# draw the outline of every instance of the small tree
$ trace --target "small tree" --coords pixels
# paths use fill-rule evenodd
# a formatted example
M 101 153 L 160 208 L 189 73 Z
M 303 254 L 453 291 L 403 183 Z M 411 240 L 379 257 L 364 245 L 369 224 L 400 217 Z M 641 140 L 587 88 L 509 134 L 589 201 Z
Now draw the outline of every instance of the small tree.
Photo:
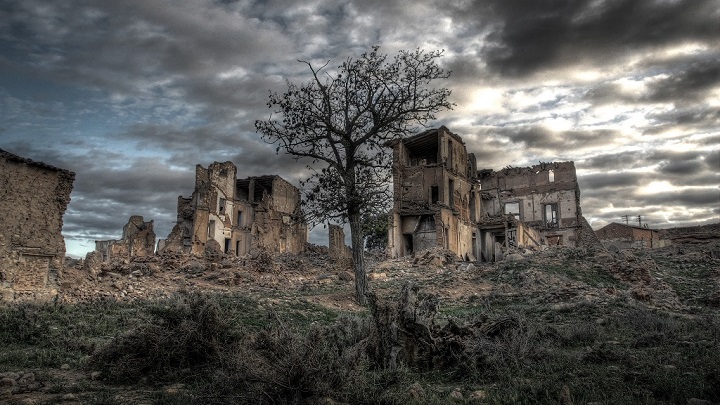
M 369 250 L 384 250 L 387 248 L 388 238 L 389 220 L 390 216 L 386 210 L 385 212 L 380 212 L 364 213 L 362 220 L 362 227 L 363 231 L 365 248 Z
M 310 161 L 308 168 L 314 173 L 302 184 L 305 196 L 303 204 L 310 223 L 331 220 L 350 223 L 357 302 L 366 304 L 367 279 L 365 271 L 362 220 L 363 213 L 385 211 L 390 204 L 391 154 L 384 143 L 390 140 L 400 138 L 417 131 L 417 126 L 424 126 L 435 117 L 436 112 L 453 107 L 448 100 L 450 90 L 443 88 L 435 89 L 430 86 L 434 80 L 448 78 L 450 73 L 440 68 L 436 62 L 443 52 L 401 51 L 391 61 L 374 46 L 371 51 L 363 54 L 358 59 L 349 58 L 333 72 L 327 68 L 328 63 L 317 69 L 307 62 L 312 78 L 308 83 L 299 85 L 287 81 L 288 90 L 283 94 L 271 93 L 267 104 L 277 115 L 255 122 L 256 128 L 266 142 L 277 144 L 277 151 L 282 150 L 298 159 L 307 157 Z

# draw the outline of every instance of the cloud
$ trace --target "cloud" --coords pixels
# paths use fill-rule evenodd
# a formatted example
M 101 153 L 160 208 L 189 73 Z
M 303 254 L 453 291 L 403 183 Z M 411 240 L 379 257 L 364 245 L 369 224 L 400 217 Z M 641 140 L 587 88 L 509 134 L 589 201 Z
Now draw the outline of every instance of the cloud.
M 469 3 L 465 6 L 454 7 L 455 20 L 476 26 L 488 24 L 495 27 L 487 42 L 482 48 L 482 53 L 491 69 L 505 76 L 522 76 L 563 64 L 576 64 L 620 58 L 650 47 L 694 41 L 706 41 L 720 37 L 717 28 L 718 9 L 711 0 L 688 2 L 679 1 L 625 0 L 594 1 L 588 0 L 566 0 L 547 2 L 528 0 L 505 1 L 498 0 Z

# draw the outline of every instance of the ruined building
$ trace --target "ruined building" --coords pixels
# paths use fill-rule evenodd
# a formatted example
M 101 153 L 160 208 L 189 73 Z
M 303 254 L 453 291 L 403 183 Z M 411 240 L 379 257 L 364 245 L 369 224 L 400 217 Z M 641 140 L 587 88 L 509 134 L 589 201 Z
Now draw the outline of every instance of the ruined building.
M 594 232 L 605 247 L 613 250 L 639 248 L 657 248 L 667 246 L 671 243 L 668 240 L 660 239 L 660 231 L 646 227 L 617 223 L 611 223 Z
M 543 246 L 580 246 L 581 231 L 586 223 L 582 215 L 580 205 L 580 192 L 578 187 L 575 167 L 573 162 L 540 163 L 530 167 L 514 168 L 510 167 L 497 171 L 487 169 L 479 171 L 478 180 L 481 186 L 482 216 L 478 222 L 482 247 L 482 257 L 487 261 L 497 260 L 504 250 L 511 247 L 532 247 L 539 248 Z
M 62 235 L 63 217 L 69 202 L 75 176 L 72 172 L 20 157 L 0 149 L 0 219 L 0 290 L 0 299 L 5 300 L 28 298 L 51 298 L 56 287 L 57 277 L 62 268 L 65 254 L 65 243 Z
M 525 168 L 507 168 L 497 172 L 487 169 L 478 171 L 475 156 L 468 153 L 462 138 L 443 127 L 387 144 L 393 148 L 393 173 L 394 201 L 392 222 L 389 232 L 389 246 L 392 257 L 408 255 L 415 251 L 436 247 L 448 249 L 464 259 L 490 261 L 501 260 L 510 249 L 527 247 L 540 248 L 551 245 L 579 246 L 581 235 L 594 235 L 582 216 L 579 201 L 580 195 L 573 162 L 545 163 Z
M 304 251 L 307 240 L 307 225 L 301 215 L 299 190 L 279 176 L 271 175 L 237 179 L 237 167 L 230 162 L 215 162 L 206 168 L 196 165 L 195 189 L 190 198 L 178 197 L 177 222 L 167 239 L 158 241 L 158 252 L 185 252 L 200 256 L 207 251 L 216 251 L 242 256 L 255 247 L 267 249 L 274 252 L 297 254 Z
M 123 228 L 122 240 L 113 240 L 95 241 L 95 250 L 102 253 L 103 261 L 109 261 L 117 259 L 127 262 L 132 258 L 139 257 L 145 257 L 153 255 L 155 251 L 155 246 L 156 236 L 153 229 L 153 221 L 145 222 L 143 216 L 134 215 L 130 217 L 129 221 Z
M 480 212 L 479 187 L 476 180 L 477 170 L 474 154 L 468 154 L 461 138 L 443 126 L 402 140 L 397 140 L 389 144 L 393 149 L 393 186 L 394 196 L 392 224 L 388 236 L 388 244 L 392 257 L 405 256 L 417 251 L 438 247 L 446 248 L 463 257 L 470 256 L 477 257 L 477 221 Z

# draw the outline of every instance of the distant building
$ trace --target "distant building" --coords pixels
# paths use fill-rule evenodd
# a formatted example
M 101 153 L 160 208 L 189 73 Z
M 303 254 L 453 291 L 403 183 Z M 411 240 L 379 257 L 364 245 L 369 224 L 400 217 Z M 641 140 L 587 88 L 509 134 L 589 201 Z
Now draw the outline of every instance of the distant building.
M 607 248 L 613 247 L 619 249 L 642 248 L 654 248 L 663 247 L 669 244 L 669 241 L 660 239 L 660 231 L 639 226 L 619 223 L 610 223 L 604 227 L 594 232 L 603 245 Z
M 58 273 L 62 270 L 65 254 L 65 243 L 62 235 L 63 217 L 69 202 L 75 176 L 73 172 L 23 158 L 0 149 L 0 299 L 9 300 L 26 298 L 35 299 L 48 298 L 53 295 L 56 288 Z
M 158 241 L 158 252 L 185 252 L 200 256 L 207 250 L 219 251 L 227 254 L 244 255 L 254 247 L 264 248 L 274 252 L 298 254 L 304 251 L 307 240 L 307 227 L 300 210 L 300 191 L 280 176 L 270 175 L 237 179 L 237 167 L 230 162 L 215 162 L 205 168 L 197 164 L 195 189 L 190 198 L 178 197 L 177 222 L 167 239 Z
M 395 141 L 388 144 L 393 150 L 393 189 L 394 195 L 391 225 L 388 236 L 388 245 L 392 257 L 406 256 L 418 251 L 439 247 L 451 250 L 461 257 L 477 257 L 478 248 L 476 222 L 480 214 L 479 185 L 476 181 L 477 171 L 474 154 L 468 154 L 461 138 L 443 126 L 405 139 Z
M 388 246 L 392 257 L 406 256 L 416 251 L 439 247 L 451 250 L 460 257 L 471 260 L 500 261 L 511 248 L 543 248 L 547 246 L 577 246 L 598 242 L 583 215 L 580 206 L 580 192 L 573 162 L 541 163 L 532 167 L 508 168 L 498 171 L 486 169 L 478 171 L 475 155 L 467 152 L 463 139 L 443 126 L 408 138 L 387 143 L 393 150 L 393 187 L 394 195 L 391 226 L 388 235 Z
M 483 170 L 478 171 L 478 179 L 481 188 L 482 214 L 478 222 L 483 249 L 481 254 L 485 260 L 497 260 L 498 251 L 513 247 L 570 246 L 582 246 L 583 227 L 590 228 L 582 216 L 580 204 L 580 192 L 573 162 L 542 163 L 529 167 L 509 167 L 499 171 Z

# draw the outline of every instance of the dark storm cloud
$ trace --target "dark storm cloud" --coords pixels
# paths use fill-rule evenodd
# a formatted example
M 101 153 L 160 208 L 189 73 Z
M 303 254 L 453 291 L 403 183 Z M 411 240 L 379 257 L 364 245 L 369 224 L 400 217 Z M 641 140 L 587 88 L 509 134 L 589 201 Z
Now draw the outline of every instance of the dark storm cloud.
M 692 175 L 697 173 L 705 168 L 705 163 L 700 160 L 688 160 L 686 161 L 669 161 L 661 163 L 659 167 L 660 173 L 668 175 L 679 176 L 683 176 Z
M 645 164 L 644 157 L 644 153 L 635 151 L 629 151 L 627 152 L 622 152 L 598 155 L 587 159 L 581 162 L 582 167 L 592 171 L 621 170 L 632 169 Z
M 605 145 L 612 141 L 617 135 L 616 131 L 608 130 L 587 130 L 565 131 L 557 132 L 538 126 L 525 126 L 523 127 L 503 128 L 496 131 L 501 135 L 505 135 L 512 143 L 522 144 L 530 150 L 539 151 L 546 151 L 551 150 L 560 151 L 564 151 L 596 145 Z
M 680 100 L 687 101 L 702 100 L 708 96 L 707 90 L 720 87 L 720 58 L 716 54 L 711 57 L 688 61 L 679 66 L 670 66 L 669 77 L 663 79 L 656 82 L 651 85 L 651 92 L 647 100 L 654 102 L 675 101 Z
M 598 191 L 606 192 L 606 189 L 610 189 L 624 187 L 636 187 L 640 185 L 645 176 L 641 173 L 633 172 L 621 172 L 617 173 L 596 173 L 578 176 L 578 182 L 581 187 L 583 194 L 592 191 L 600 192 Z
M 720 108 L 697 104 L 691 107 L 681 108 L 672 111 L 660 113 L 651 113 L 646 116 L 653 124 L 643 130 L 643 134 L 648 135 L 654 135 L 678 128 L 697 131 L 697 132 L 710 130 L 720 127 Z M 714 143 L 720 143 L 720 140 L 715 139 Z
M 635 52 L 642 48 L 684 41 L 705 41 L 720 38 L 717 26 L 718 11 L 716 2 L 712 0 L 684 1 L 632 0 L 613 0 L 603 1 L 577 0 L 538 1 L 532 0 L 497 0 L 471 3 L 469 7 L 455 6 L 455 19 L 466 24 L 493 24 L 497 29 L 489 36 L 490 44 L 483 49 L 488 65 L 494 70 L 508 76 L 523 75 L 542 69 L 573 61 L 592 60 L 618 56 L 625 52 Z
M 714 208 L 720 204 L 720 188 L 704 188 L 702 189 L 685 189 L 676 191 L 653 194 L 634 197 L 639 204 L 649 206 L 656 205 L 660 206 L 669 205 L 688 206 Z

